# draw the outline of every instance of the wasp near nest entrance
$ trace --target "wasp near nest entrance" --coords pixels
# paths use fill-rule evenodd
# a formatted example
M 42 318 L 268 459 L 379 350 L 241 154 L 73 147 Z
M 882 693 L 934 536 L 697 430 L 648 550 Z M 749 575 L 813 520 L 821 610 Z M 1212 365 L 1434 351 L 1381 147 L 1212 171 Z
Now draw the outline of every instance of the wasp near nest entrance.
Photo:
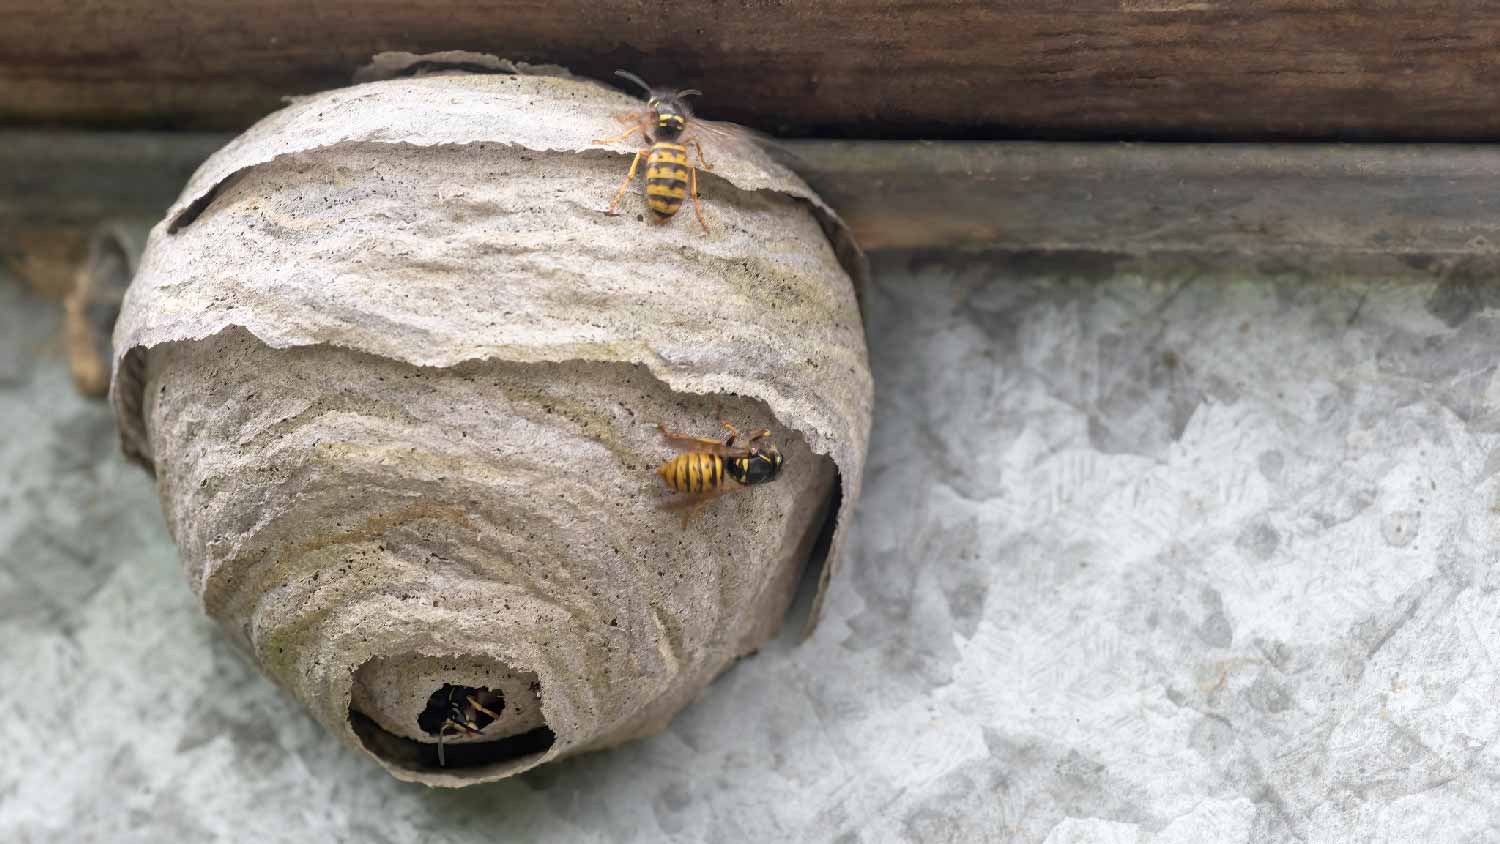
M 709 231 L 700 206 L 697 182 L 697 169 L 688 163 L 687 151 L 689 144 L 696 150 L 700 167 L 706 170 L 714 169 L 706 162 L 700 142 L 684 135 L 692 114 L 685 98 L 702 93 L 696 89 L 676 90 L 651 87 L 636 75 L 622 70 L 615 73 L 637 84 L 647 92 L 647 110 L 619 116 L 621 121 L 636 121 L 635 125 L 617 137 L 592 141 L 600 145 L 621 142 L 639 131 L 650 146 L 636 153 L 629 171 L 605 213 L 614 216 L 616 206 L 638 171 L 642 158 L 646 158 L 645 191 L 647 204 L 657 220 L 664 222 L 676 214 L 686 198 L 691 197 L 696 215 L 705 232 Z M 700 128 L 709 129 L 702 121 L 693 121 Z
M 444 739 L 449 735 L 459 734 L 478 735 L 487 727 L 500 718 L 499 712 L 504 709 L 504 698 L 500 693 L 488 689 L 445 684 L 431 695 L 424 710 L 418 716 L 418 726 L 426 733 L 437 736 L 437 755 L 440 766 L 446 766 Z
M 742 434 L 728 422 L 720 420 L 721 425 L 730 433 L 723 439 L 698 437 L 669 431 L 663 423 L 657 426 L 667 443 L 682 452 L 662 464 L 656 471 L 668 487 L 682 495 L 664 505 L 666 509 L 684 509 L 684 525 L 698 507 L 720 494 L 773 481 L 780 475 L 784 460 L 775 444 L 768 441 L 770 430 L 764 429 L 754 432 L 742 447 L 734 445 Z

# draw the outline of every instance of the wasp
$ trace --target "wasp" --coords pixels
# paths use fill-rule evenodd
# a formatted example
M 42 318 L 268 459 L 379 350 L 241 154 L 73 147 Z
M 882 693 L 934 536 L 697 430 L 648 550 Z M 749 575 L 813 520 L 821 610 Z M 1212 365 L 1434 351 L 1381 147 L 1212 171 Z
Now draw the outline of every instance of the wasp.
M 445 765 L 444 739 L 451 734 L 479 735 L 485 728 L 500 718 L 497 710 L 503 710 L 504 700 L 499 693 L 483 688 L 474 688 L 445 684 L 429 698 L 426 708 L 419 716 L 418 723 L 423 730 L 437 736 L 437 755 L 440 767 Z
M 658 221 L 664 222 L 677 213 L 686 198 L 691 197 L 697 218 L 706 233 L 710 230 L 701 211 L 697 183 L 697 169 L 688 163 L 687 149 L 690 144 L 696 151 L 699 164 L 705 171 L 714 169 L 705 160 L 702 147 L 698 140 L 684 135 L 692 113 L 685 98 L 703 93 L 695 89 L 676 90 L 651 87 L 639 77 L 620 69 L 616 74 L 640 86 L 648 95 L 647 110 L 620 116 L 621 121 L 636 121 L 635 125 L 617 137 L 592 141 L 597 145 L 617 143 L 639 132 L 651 146 L 637 152 L 627 175 L 617 191 L 606 213 L 613 216 L 620 199 L 638 171 L 642 158 L 646 159 L 646 202 Z
M 783 466 L 783 457 L 775 445 L 767 440 L 771 433 L 767 428 L 753 432 L 743 446 L 734 446 L 741 434 L 733 425 L 721 419 L 720 423 L 729 433 L 722 439 L 699 437 L 669 431 L 664 424 L 658 424 L 658 429 L 669 445 L 682 452 L 661 464 L 657 472 L 668 488 L 684 495 L 666 506 L 670 509 L 685 507 L 684 524 L 698 507 L 719 494 L 770 482 L 778 478 Z

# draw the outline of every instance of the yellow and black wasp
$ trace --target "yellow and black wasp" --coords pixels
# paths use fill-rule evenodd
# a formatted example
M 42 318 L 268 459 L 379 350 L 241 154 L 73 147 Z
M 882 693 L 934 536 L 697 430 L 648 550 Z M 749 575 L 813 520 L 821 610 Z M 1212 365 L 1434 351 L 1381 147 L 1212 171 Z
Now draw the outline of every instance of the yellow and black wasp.
M 677 90 L 651 87 L 636 75 L 620 69 L 616 74 L 635 83 L 645 90 L 648 97 L 646 110 L 620 116 L 622 121 L 637 121 L 630 129 L 615 138 L 592 141 L 600 145 L 620 142 L 639 131 L 651 146 L 637 152 L 627 176 L 618 189 L 606 213 L 612 215 L 626 189 L 637 173 L 642 157 L 646 159 L 646 178 L 645 191 L 647 204 L 657 220 L 664 222 L 677 213 L 686 198 L 691 198 L 697 217 L 706 234 L 709 230 L 699 205 L 696 168 L 688 163 L 687 150 L 690 144 L 697 153 L 699 165 L 706 170 L 714 169 L 706 162 L 700 142 L 685 135 L 692 113 L 685 98 L 702 93 L 695 89 Z
M 741 435 L 737 429 L 726 421 L 720 420 L 721 425 L 730 433 L 723 439 L 697 437 L 670 431 L 661 423 L 657 427 L 669 445 L 682 452 L 661 464 L 657 471 L 667 487 L 683 495 L 665 506 L 669 509 L 686 508 L 684 523 L 699 506 L 720 494 L 773 481 L 779 476 L 783 466 L 783 457 L 775 445 L 767 440 L 771 431 L 764 429 L 754 432 L 742 446 L 734 445 Z
M 474 688 L 445 684 L 429 698 L 426 708 L 418 717 L 418 724 L 424 731 L 437 736 L 437 757 L 440 766 L 445 766 L 444 740 L 448 735 L 462 733 L 478 735 L 488 726 L 500 718 L 499 710 L 504 709 L 504 698 L 498 693 L 486 688 Z

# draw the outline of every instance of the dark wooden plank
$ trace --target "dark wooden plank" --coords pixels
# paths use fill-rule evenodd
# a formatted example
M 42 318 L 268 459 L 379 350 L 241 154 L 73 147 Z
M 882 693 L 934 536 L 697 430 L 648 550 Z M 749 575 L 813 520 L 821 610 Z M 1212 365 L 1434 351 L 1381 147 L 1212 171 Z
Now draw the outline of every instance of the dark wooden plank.
M 875 137 L 1500 139 L 1500 61 L 1500 6 L 1435 0 L 1374 3 L 1367 0 L 1134 0 L 909 2 L 905 0 L 822 0 L 814 2 L 519 0 L 251 0 L 227 5 L 219 0 L 119 0 L 102 4 L 0 0 L 0 122 L 188 128 L 236 128 L 278 106 L 280 96 L 335 86 L 376 51 L 466 49 L 567 66 L 601 78 L 621 66 L 654 80 L 703 88 L 705 113 L 783 133 Z
M 0 263 L 47 297 L 59 298 L 72 288 L 77 267 L 85 259 L 89 231 L 106 220 L 153 220 L 161 215 L 202 160 L 228 140 L 229 136 L 122 132 L 116 133 L 0 131 Z
M 1185 144 L 816 142 L 788 143 L 805 178 L 845 217 L 866 249 L 980 248 L 1074 250 L 1140 254 L 1152 252 L 1360 253 L 1398 255 L 1500 254 L 1500 147 L 1476 145 Z
M 1434 145 L 1002 143 L 797 141 L 784 144 L 798 170 L 849 222 L 861 244 L 871 250 L 993 249 L 1134 255 L 1171 254 L 1265 257 L 1278 267 L 1326 267 L 1342 256 L 1386 256 L 1419 268 L 1436 259 L 1500 256 L 1500 146 Z M 70 284 L 85 232 L 104 220 L 157 220 L 202 158 L 228 140 L 229 135 L 0 131 L 0 258 L 23 270 L 37 287 L 56 294 Z

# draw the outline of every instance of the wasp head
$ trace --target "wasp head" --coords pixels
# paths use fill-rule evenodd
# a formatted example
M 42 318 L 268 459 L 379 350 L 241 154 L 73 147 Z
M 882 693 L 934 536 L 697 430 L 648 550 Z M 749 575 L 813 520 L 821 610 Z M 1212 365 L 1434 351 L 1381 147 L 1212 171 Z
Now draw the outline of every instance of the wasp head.
M 652 127 L 657 138 L 670 140 L 678 136 L 686 129 L 688 119 L 691 115 L 691 110 L 686 101 L 686 97 L 702 94 L 697 89 L 678 90 L 662 88 L 652 88 L 639 77 L 626 71 L 616 71 L 616 74 L 639 85 L 648 95 L 647 105 L 653 114 Z

